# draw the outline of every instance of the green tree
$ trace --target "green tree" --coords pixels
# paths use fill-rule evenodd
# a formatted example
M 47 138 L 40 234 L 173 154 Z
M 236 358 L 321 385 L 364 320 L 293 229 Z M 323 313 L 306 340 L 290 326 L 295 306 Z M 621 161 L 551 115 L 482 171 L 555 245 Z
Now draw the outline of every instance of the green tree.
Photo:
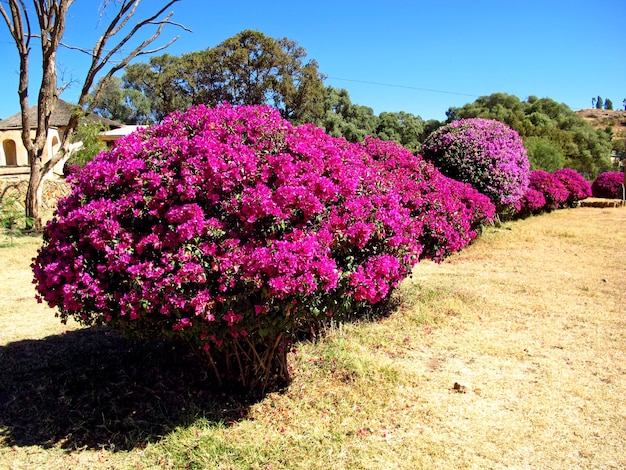
M 604 109 L 607 110 L 613 110 L 613 104 L 611 100 L 607 98 L 604 102 Z
M 372 108 L 355 104 L 352 103 L 347 89 L 339 89 L 329 86 L 325 91 L 323 103 L 324 115 L 315 121 L 316 125 L 320 126 L 330 135 L 334 137 L 343 137 L 352 142 L 359 142 L 364 140 L 366 136 L 374 135 L 380 119 L 374 113 Z
M 142 95 L 150 109 L 146 114 L 148 122 L 159 122 L 170 113 L 177 110 L 184 110 L 192 104 L 192 98 L 186 84 L 186 72 L 181 66 L 181 61 L 179 57 L 166 54 L 151 57 L 148 63 L 137 63 L 127 66 L 123 78 L 123 88 Z
M 525 148 L 526 148 L 531 167 L 531 170 L 543 170 L 551 173 L 564 167 L 565 165 L 565 158 L 561 146 L 557 143 L 545 137 L 530 136 L 523 139 Z
M 603 101 L 601 97 L 598 95 L 596 99 L 596 109 L 602 109 L 603 105 Z
M 423 138 L 425 124 L 422 118 L 406 112 L 382 112 L 379 116 L 379 122 L 375 132 L 375 136 L 383 140 L 395 141 L 411 151 L 418 151 L 421 146 L 421 142 Z
M 96 102 L 95 100 L 93 112 L 102 117 L 131 125 L 150 124 L 154 123 L 151 113 L 151 103 L 148 97 L 143 93 L 133 89 L 123 88 L 123 82 L 121 78 L 113 76 L 104 82 L 99 84 L 102 90 Z
M 295 42 L 286 38 L 278 39 L 271 38 L 258 31 L 246 30 L 212 48 L 185 54 L 179 57 L 166 55 L 151 58 L 149 64 L 143 63 L 134 64 L 126 68 L 124 79 L 125 88 L 139 91 L 147 97 L 152 107 L 152 114 L 157 122 L 172 111 L 186 109 L 189 105 L 204 104 L 212 107 L 225 101 L 235 105 L 270 105 L 279 110 L 282 117 L 296 124 L 322 119 L 324 112 L 324 92 L 323 77 L 318 71 L 318 64 L 313 60 L 306 60 L 306 51 Z
M 596 131 L 591 125 L 565 105 L 548 98 L 539 98 L 532 96 L 525 101 L 503 93 L 496 93 L 489 96 L 478 98 L 475 102 L 456 108 L 450 108 L 448 112 L 448 123 L 455 119 L 479 117 L 499 120 L 517 131 L 524 140 L 533 169 L 541 169 L 553 172 L 559 164 L 574 168 L 586 177 L 591 179 L 608 164 L 611 144 L 611 136 L 603 130 Z M 603 99 L 597 96 L 598 101 Z

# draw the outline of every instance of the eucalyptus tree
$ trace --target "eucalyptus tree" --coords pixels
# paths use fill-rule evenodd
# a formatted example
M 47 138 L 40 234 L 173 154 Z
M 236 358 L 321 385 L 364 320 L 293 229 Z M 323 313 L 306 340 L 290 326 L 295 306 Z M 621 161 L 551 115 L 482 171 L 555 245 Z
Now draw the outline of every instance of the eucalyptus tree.
M 234 105 L 269 105 L 279 110 L 282 117 L 297 124 L 322 118 L 324 94 L 323 75 L 319 74 L 317 61 L 306 59 L 306 50 L 293 41 L 286 38 L 276 39 L 265 35 L 259 31 L 245 30 L 213 47 L 177 56 L 165 55 L 152 57 L 148 63 L 138 63 L 127 66 L 124 77 L 124 88 L 142 92 L 151 102 L 153 116 L 158 120 L 173 111 L 184 109 L 191 105 L 205 104 L 211 107 L 223 102 L 228 102 Z

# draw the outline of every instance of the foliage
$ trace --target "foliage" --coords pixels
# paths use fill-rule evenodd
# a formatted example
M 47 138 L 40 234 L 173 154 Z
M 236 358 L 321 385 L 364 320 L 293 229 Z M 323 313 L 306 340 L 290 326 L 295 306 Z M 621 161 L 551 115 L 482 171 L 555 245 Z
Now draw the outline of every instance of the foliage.
M 204 104 L 212 107 L 225 102 L 235 105 L 271 105 L 280 111 L 282 117 L 294 123 L 310 122 L 321 117 L 324 89 L 321 76 L 318 71 L 318 64 L 313 60 L 306 61 L 306 51 L 295 42 L 286 38 L 276 39 L 269 37 L 258 31 L 245 30 L 213 47 L 179 56 L 165 55 L 152 57 L 148 63 L 135 63 L 126 68 L 123 86 L 124 93 L 134 92 L 139 93 L 150 103 L 150 118 L 155 122 L 159 122 L 171 112 L 185 109 L 191 105 Z M 101 101 L 98 105 L 103 112 L 114 114 L 118 108 Z M 134 96 L 132 106 L 138 98 Z
M 624 183 L 624 173 L 620 172 L 606 172 L 597 176 L 597 177 L 593 182 L 591 186 L 593 196 L 600 198 L 622 198 L 622 186 Z
M 545 137 L 530 136 L 523 139 L 528 156 L 531 170 L 541 169 L 549 172 L 553 172 L 564 167 L 565 163 L 565 157 L 562 148 L 555 142 Z
M 140 91 L 129 88 L 125 88 L 122 79 L 114 76 L 105 81 L 102 81 L 97 85 L 102 89 L 97 100 L 92 95 L 90 99 L 94 102 L 94 113 L 105 118 L 118 121 L 130 125 L 146 125 L 154 123 L 151 113 L 151 106 L 148 97 Z
M 445 174 L 451 178 L 471 184 L 475 189 L 488 196 L 496 206 L 506 206 L 514 203 L 522 197 L 528 186 L 529 164 L 525 148 L 517 132 L 498 121 L 477 118 L 459 120 L 442 127 L 433 133 L 424 144 L 422 150 L 424 157 L 431 161 Z
M 495 119 L 509 126 L 518 132 L 527 147 L 528 155 L 533 169 L 540 169 L 550 172 L 557 171 L 556 165 L 573 168 L 588 179 L 593 179 L 597 174 L 610 168 L 611 136 L 603 130 L 597 130 L 590 124 L 564 104 L 560 104 L 549 98 L 538 98 L 532 95 L 524 102 L 515 96 L 502 93 L 495 93 L 490 95 L 480 97 L 474 102 L 459 108 L 450 108 L 447 113 L 448 123 L 458 119 L 475 118 Z
M 326 88 L 324 103 L 324 115 L 322 119 L 316 120 L 316 124 L 323 128 L 330 135 L 337 137 L 343 137 L 351 142 L 362 142 L 367 136 L 373 136 L 385 141 L 393 141 L 412 151 L 418 151 L 424 138 L 425 131 L 425 124 L 421 117 L 405 112 L 383 112 L 378 116 L 374 115 L 372 108 L 352 103 L 347 90 L 339 89 L 330 86 Z
M 397 144 L 368 138 L 362 145 L 331 137 L 312 125 L 293 126 L 270 107 L 249 106 L 233 107 L 225 104 L 213 109 L 200 106 L 170 115 L 163 123 L 123 138 L 112 150 L 100 154 L 72 180 L 72 194 L 60 202 L 57 216 L 45 227 L 44 243 L 33 265 L 37 288 L 45 302 L 59 307 L 63 321 L 72 316 L 86 325 L 108 324 L 127 333 L 181 337 L 205 351 L 216 374 L 254 388 L 287 380 L 286 355 L 292 336 L 330 318 L 342 322 L 362 306 L 381 302 L 421 257 L 440 259 L 470 242 L 480 225 L 493 216 L 493 208 L 485 197 L 468 187 L 445 179 L 432 165 Z
M 603 105 L 603 99 L 598 95 L 596 99 L 596 109 L 602 109 Z
M 23 209 L 18 200 L 13 194 L 3 194 L 0 198 L 0 227 L 6 230 L 9 236 L 9 245 L 12 246 L 15 234 L 20 230 L 20 225 L 24 228 L 28 228 L 32 223 L 24 213 Z
M 99 153 L 106 148 L 105 143 L 100 140 L 99 136 L 105 129 L 104 125 L 97 123 L 92 124 L 82 123 L 78 125 L 78 126 L 72 140 L 75 142 L 82 142 L 82 146 L 70 157 L 69 163 L 81 167 L 83 167 Z
M 374 135 L 383 140 L 393 141 L 398 143 L 412 151 L 418 151 L 421 146 L 421 142 L 424 131 L 424 122 L 421 117 L 413 115 L 409 113 L 400 111 L 402 112 L 382 112 L 379 116 L 379 122 Z
M 361 142 L 368 136 L 374 135 L 378 126 L 379 119 L 374 113 L 372 108 L 351 103 L 349 92 L 345 89 L 338 89 L 330 86 L 325 89 L 324 98 L 324 114 L 322 118 L 316 120 L 316 124 L 324 129 L 327 134 L 334 137 L 342 137 L 351 142 Z

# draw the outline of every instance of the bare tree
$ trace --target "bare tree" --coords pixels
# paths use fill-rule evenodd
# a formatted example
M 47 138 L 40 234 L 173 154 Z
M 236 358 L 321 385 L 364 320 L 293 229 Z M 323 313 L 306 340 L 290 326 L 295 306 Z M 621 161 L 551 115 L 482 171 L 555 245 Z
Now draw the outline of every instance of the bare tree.
M 27 218 L 33 221 L 32 229 L 42 230 L 42 223 L 40 214 L 42 185 L 45 176 L 68 152 L 72 137 L 82 116 L 90 113 L 107 79 L 123 68 L 135 57 L 160 51 L 173 43 L 178 37 L 173 38 L 165 45 L 149 50 L 148 46 L 159 37 L 165 25 L 173 25 L 188 30 L 183 26 L 171 21 L 173 12 L 166 13 L 167 9 L 180 0 L 169 0 L 153 14 L 134 23 L 134 17 L 141 0 L 102 0 L 101 9 L 115 9 L 115 13 L 92 49 L 71 46 L 61 43 L 65 31 L 67 14 L 74 0 L 33 0 L 33 11 L 27 8 L 24 0 L 7 0 L 7 8 L 0 2 L 0 12 L 16 44 L 20 62 L 18 92 L 20 103 L 22 123 L 22 138 L 31 166 L 29 184 L 25 202 Z M 50 119 L 63 88 L 57 82 L 57 51 L 60 46 L 78 50 L 91 56 L 91 63 L 84 80 L 76 108 L 61 139 L 60 150 L 44 163 L 43 159 Z M 28 111 L 29 57 L 32 39 L 40 39 L 42 56 L 42 77 L 37 101 L 38 111 L 34 139 L 31 135 L 31 124 Z M 127 53 L 123 52 L 131 40 L 148 27 L 154 27 L 153 34 Z M 102 79 L 93 88 L 97 75 L 102 75 Z M 121 54 L 123 58 L 113 62 L 113 57 Z M 90 91 L 94 99 L 88 100 Z

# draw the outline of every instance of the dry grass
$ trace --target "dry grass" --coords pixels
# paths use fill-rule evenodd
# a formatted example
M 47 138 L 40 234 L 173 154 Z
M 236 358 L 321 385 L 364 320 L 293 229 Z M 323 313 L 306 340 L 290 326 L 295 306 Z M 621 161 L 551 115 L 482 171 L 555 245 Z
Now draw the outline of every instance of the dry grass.
M 64 334 L 49 310 L 33 302 L 28 265 L 36 244 L 25 240 L 18 247 L 1 249 L 0 336 L 0 375 L 0 468 L 224 468 L 294 469 L 537 468 L 626 468 L 626 225 L 626 208 L 580 208 L 560 211 L 487 230 L 477 242 L 442 264 L 422 263 L 399 290 L 400 307 L 384 320 L 332 327 L 320 341 L 300 343 L 291 359 L 293 382 L 287 390 L 246 405 L 212 393 L 200 399 L 202 383 L 192 365 L 169 364 L 168 356 L 146 346 L 133 346 L 100 332 L 74 331 Z M 19 373 L 43 374 L 32 391 L 23 381 L 26 397 L 16 398 L 19 385 L 3 386 L 3 380 L 18 384 Z M 21 346 L 32 356 L 21 366 L 6 364 L 6 358 L 18 358 Z M 20 420 L 12 410 L 16 402 L 36 415 Z M 40 360 L 56 353 L 52 371 L 36 367 Z M 101 368 L 117 354 L 124 358 L 115 364 L 123 373 Z M 50 425 L 74 412 L 76 420 L 67 422 L 68 430 Z M 57 348 L 68 353 L 72 348 L 80 351 L 64 361 Z M 45 393 L 51 396 L 45 408 L 36 402 Z M 64 399 L 79 408 L 74 410 L 55 404 Z M 40 434 L 28 440 L 24 426 Z M 103 414 L 99 421 L 91 417 L 91 408 Z M 159 373 L 136 372 L 149 365 Z M 56 376 L 71 387 L 54 386 Z M 115 384 L 98 381 L 97 373 Z

